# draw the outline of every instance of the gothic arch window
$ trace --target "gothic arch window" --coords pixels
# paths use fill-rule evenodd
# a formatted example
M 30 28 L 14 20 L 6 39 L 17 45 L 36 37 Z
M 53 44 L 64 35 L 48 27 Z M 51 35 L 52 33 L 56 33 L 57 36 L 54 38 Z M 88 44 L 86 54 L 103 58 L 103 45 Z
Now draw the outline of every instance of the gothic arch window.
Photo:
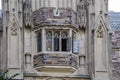
M 48 39 L 52 38 L 52 34 L 49 30 L 49 32 L 47 32 L 46 38 Z
M 59 42 L 60 40 L 59 41 L 60 37 L 59 39 L 60 35 L 60 32 L 58 31 L 57 30 L 54 34 L 54 51 L 59 51 Z
M 64 39 L 67 38 L 67 33 L 66 32 L 62 32 L 61 37 L 62 38 Z
M 41 52 L 42 50 L 42 35 L 40 31 L 37 37 L 37 52 Z
M 38 32 L 37 33 L 37 46 L 36 44 L 37 48 L 37 52 L 42 52 L 42 45 L 47 45 L 45 46 L 46 50 L 47 51 L 54 51 L 52 52 L 57 51 L 57 52 L 60 51 L 66 52 L 72 50 L 72 44 L 73 36 L 72 35 L 74 34 L 71 34 L 71 37 L 70 34 L 69 30 L 51 30 L 47 29 L 46 31 L 45 29 L 45 36 L 43 32 L 42 34 L 43 31 L 42 30 Z M 41 37 L 44 36 L 46 37 Z M 46 41 L 41 41 L 44 40 Z M 42 39 L 43 38 L 45 39 Z
M 46 50 L 48 51 L 52 51 L 52 32 L 51 31 L 47 31 L 46 34 Z
M 67 45 L 71 43 L 68 41 L 70 41 L 68 37 L 68 30 L 63 30 L 65 31 L 61 30 L 46 30 L 46 50 L 49 51 L 68 51 L 68 49 L 69 45 Z
M 67 33 L 66 32 L 62 32 L 61 35 L 61 45 L 62 51 L 67 51 Z
M 59 38 L 59 32 L 55 32 L 54 36 L 55 38 Z

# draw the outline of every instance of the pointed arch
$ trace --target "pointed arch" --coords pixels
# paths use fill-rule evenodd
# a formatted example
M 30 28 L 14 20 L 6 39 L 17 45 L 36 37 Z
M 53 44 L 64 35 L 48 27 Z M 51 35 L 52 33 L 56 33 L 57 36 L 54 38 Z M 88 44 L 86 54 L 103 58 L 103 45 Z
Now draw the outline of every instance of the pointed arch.
M 94 39 L 95 43 L 94 41 L 94 47 L 95 61 L 96 69 L 97 71 L 101 71 L 106 70 L 107 66 L 107 53 L 108 55 L 107 48 L 107 43 L 108 33 L 107 35 L 108 29 L 104 21 L 102 16 L 99 16 L 96 22 L 94 30 L 95 32 L 94 31 L 95 34 Z
M 105 23 L 105 22 L 102 16 L 98 16 L 98 17 L 95 23 L 94 30 L 97 30 L 99 27 L 99 25 L 103 25 L 101 26 L 106 30 L 104 31 L 108 31 L 109 30 Z
M 14 13 L 11 17 L 10 15 L 10 18 L 9 25 L 8 25 L 11 31 L 11 34 L 15 36 L 16 34 L 17 36 L 17 31 L 20 27 L 19 23 Z

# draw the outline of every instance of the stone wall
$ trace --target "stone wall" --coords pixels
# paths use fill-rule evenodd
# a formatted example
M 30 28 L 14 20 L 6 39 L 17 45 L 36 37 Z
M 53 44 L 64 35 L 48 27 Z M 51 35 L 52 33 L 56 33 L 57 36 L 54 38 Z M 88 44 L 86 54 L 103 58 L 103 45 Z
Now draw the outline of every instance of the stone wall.
M 118 80 L 119 80 L 120 76 L 120 31 L 114 31 L 112 37 L 112 51 L 113 49 L 112 56 L 112 73 L 114 77 L 118 78 Z

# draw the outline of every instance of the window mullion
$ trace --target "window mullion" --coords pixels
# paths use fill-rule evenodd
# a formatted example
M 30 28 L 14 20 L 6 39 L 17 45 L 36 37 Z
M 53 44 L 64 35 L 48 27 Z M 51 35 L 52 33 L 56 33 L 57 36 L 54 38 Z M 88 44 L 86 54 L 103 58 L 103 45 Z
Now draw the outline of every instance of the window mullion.
M 45 36 L 46 33 L 44 27 L 41 32 L 42 32 L 42 51 L 44 52 L 46 49 L 46 34 Z M 45 45 L 44 46 L 44 44 L 45 44 Z
M 69 36 L 71 40 L 70 41 L 70 46 L 71 44 L 70 48 L 70 52 L 72 53 L 72 29 L 70 29 L 69 32 Z

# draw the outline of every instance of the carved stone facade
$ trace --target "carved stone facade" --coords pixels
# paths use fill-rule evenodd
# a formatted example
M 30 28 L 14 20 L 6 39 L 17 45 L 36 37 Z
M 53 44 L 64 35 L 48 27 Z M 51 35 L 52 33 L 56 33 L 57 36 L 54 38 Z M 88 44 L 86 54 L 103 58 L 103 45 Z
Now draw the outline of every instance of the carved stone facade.
M 1 49 L 3 53 L 0 54 L 1 62 L 1 69 L 3 70 L 8 69 L 9 71 L 8 77 L 16 73 L 21 74 L 14 79 L 20 79 L 29 80 L 111 80 L 110 75 L 111 77 L 111 73 L 109 50 L 108 42 L 109 40 L 109 31 L 107 22 L 108 18 L 106 17 L 107 13 L 106 7 L 108 2 L 107 0 L 95 0 L 97 1 L 91 0 L 3 0 L 3 34 L 1 42 Z

